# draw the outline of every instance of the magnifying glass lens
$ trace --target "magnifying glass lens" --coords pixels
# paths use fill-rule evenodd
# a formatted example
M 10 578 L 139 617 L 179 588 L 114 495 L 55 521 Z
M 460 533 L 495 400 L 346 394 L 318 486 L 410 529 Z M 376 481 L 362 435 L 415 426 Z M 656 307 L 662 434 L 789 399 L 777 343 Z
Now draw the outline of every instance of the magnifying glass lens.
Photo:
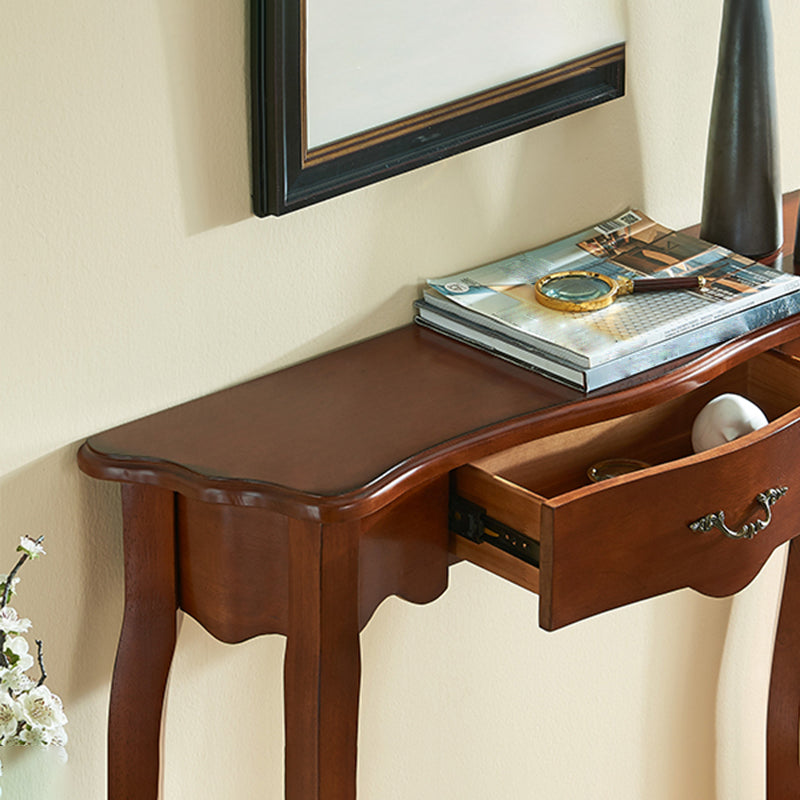
M 591 275 L 582 275 L 577 274 L 556 277 L 544 283 L 540 291 L 548 297 L 557 300 L 574 303 L 580 303 L 598 300 L 609 293 L 610 287 L 607 282 Z

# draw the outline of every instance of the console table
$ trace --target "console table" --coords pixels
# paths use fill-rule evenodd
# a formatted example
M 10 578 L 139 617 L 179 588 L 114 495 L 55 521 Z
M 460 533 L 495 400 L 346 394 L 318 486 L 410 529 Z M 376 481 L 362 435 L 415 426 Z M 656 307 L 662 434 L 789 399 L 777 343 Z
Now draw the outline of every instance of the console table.
M 109 799 L 154 800 L 158 797 L 160 723 L 167 676 L 175 644 L 177 609 L 195 618 L 215 637 L 230 644 L 272 632 L 285 635 L 285 795 L 288 800 L 355 800 L 360 669 L 359 634 L 382 599 L 393 594 L 417 603 L 430 602 L 446 590 L 449 564 L 466 559 L 540 595 L 540 625 L 551 630 L 606 610 L 687 586 L 717 597 L 732 594 L 750 582 L 775 548 L 800 533 L 800 360 L 792 355 L 800 338 L 800 316 L 588 395 L 411 325 L 93 436 L 79 450 L 79 467 L 94 478 L 121 482 L 124 520 L 125 611 L 111 693 L 108 752 Z M 800 544 L 792 541 L 773 663 L 768 715 L 768 790 L 770 800 L 796 797 L 800 791 L 798 726 L 800 691 Z M 724 391 L 738 391 L 756 400 L 771 420 L 767 427 L 714 450 L 692 455 L 688 430 L 694 415 L 708 399 Z M 586 483 L 585 467 L 599 458 L 622 454 L 647 460 L 653 467 L 598 484 Z M 722 509 L 734 531 L 768 515 L 772 522 L 754 537 L 736 541 L 717 530 L 694 531 L 689 524 Z M 757 500 L 758 494 L 787 485 L 790 489 L 768 512 Z

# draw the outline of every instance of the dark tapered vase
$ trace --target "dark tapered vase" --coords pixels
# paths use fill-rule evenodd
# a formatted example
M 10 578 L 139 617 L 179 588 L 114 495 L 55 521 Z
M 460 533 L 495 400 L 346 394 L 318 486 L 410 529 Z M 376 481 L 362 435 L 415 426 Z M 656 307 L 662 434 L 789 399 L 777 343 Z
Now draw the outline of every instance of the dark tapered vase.
M 703 238 L 753 258 L 764 258 L 780 249 L 783 240 L 777 128 L 772 26 L 768 0 L 725 0 L 708 142 L 701 231 Z
M 797 274 L 800 274 L 800 209 L 798 209 L 798 213 L 796 225 L 796 235 L 794 247 L 793 260 L 795 266 L 793 271 Z

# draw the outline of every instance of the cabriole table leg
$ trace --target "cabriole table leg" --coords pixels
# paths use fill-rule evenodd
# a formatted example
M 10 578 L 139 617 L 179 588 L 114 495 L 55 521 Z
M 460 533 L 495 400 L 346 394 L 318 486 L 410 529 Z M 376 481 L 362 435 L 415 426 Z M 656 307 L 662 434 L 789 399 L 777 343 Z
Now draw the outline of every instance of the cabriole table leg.
M 795 537 L 790 545 L 773 659 L 768 708 L 767 731 L 767 800 L 794 800 L 800 796 L 800 556 L 800 544 Z
M 164 695 L 176 639 L 177 594 L 176 590 L 174 500 L 172 492 L 144 485 L 122 484 L 125 564 L 125 609 L 111 689 L 108 736 L 108 800 L 157 800 L 159 789 L 160 728 Z

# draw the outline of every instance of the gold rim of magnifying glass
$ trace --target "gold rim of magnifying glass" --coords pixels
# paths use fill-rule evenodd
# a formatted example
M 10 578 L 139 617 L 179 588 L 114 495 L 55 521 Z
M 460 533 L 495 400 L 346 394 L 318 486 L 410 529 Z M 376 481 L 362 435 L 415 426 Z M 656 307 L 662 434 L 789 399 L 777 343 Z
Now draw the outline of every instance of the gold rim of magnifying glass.
M 627 287 L 621 286 L 619 282 L 604 274 L 588 271 L 564 271 L 547 275 L 539 279 L 534 286 L 535 297 L 538 302 L 545 306 L 556 310 L 578 312 L 598 310 L 609 306 L 614 300 L 618 294 L 625 294 Z M 553 280 L 560 278 L 574 276 L 597 278 L 608 285 L 609 289 L 608 293 L 597 299 L 578 302 L 557 299 L 544 294 L 544 287 Z

